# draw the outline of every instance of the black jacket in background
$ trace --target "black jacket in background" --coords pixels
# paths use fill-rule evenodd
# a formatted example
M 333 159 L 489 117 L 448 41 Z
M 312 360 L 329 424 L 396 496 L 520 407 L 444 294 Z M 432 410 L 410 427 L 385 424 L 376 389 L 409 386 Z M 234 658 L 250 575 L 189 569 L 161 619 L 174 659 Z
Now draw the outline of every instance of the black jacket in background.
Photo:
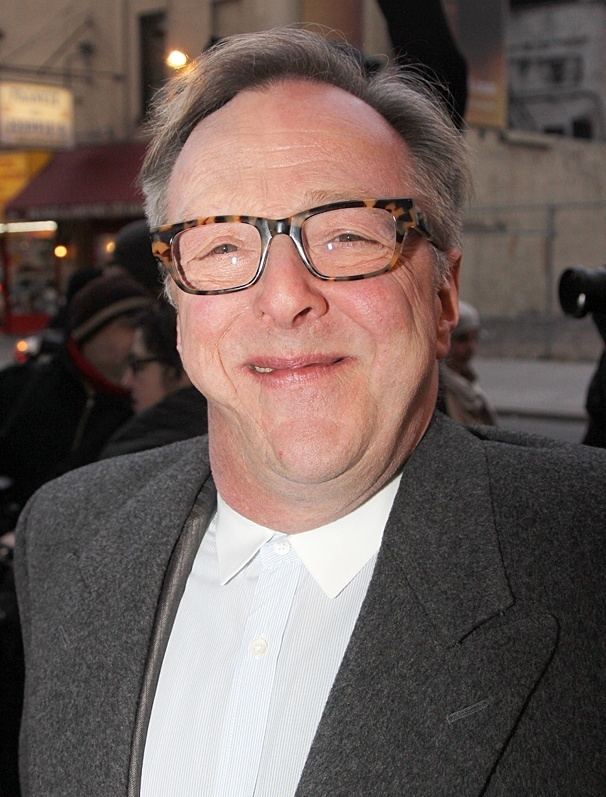
M 19 366 L 11 366 L 0 374 L 0 476 L 4 477 L 4 488 L 0 492 L 0 530 L 5 531 L 12 528 L 20 509 L 36 489 L 49 480 L 72 469 L 96 460 L 102 448 L 113 432 L 133 415 L 130 400 L 126 392 L 117 387 L 113 390 L 85 377 L 64 346 L 50 362 L 34 362 Z
M 104 459 L 115 456 L 142 451 L 207 433 L 207 408 L 205 399 L 195 387 L 187 387 L 171 393 L 159 402 L 133 417 L 116 431 L 101 452 L 99 459 Z

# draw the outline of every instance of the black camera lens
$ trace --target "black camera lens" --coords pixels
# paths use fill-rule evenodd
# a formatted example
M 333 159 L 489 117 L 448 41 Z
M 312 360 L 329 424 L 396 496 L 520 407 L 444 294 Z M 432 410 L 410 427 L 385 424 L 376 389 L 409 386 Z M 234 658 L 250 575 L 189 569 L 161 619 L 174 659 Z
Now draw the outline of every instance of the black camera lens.
M 578 318 L 584 317 L 586 314 L 596 312 L 602 313 L 606 312 L 606 265 L 593 269 L 588 269 L 577 267 L 566 269 L 561 275 L 559 285 L 559 298 L 561 307 L 565 314 Z

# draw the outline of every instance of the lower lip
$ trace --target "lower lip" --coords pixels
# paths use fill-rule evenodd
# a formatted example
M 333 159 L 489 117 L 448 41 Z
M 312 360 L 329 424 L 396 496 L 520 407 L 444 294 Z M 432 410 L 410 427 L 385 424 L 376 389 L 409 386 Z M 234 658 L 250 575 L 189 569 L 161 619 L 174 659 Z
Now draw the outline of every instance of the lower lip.
M 332 376 L 343 368 L 349 360 L 346 357 L 329 363 L 323 364 L 316 363 L 304 366 L 289 368 L 281 368 L 265 373 L 259 372 L 253 369 L 248 369 L 248 373 L 263 384 L 274 386 L 298 386 L 319 381 Z

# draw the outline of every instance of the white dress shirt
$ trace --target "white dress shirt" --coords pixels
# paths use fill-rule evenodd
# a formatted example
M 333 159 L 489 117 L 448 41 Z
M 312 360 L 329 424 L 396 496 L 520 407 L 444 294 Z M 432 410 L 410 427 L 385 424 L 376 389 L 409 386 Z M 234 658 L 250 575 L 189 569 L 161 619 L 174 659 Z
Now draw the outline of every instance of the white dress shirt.
M 391 506 L 400 482 L 397 477 L 362 506 L 343 518 L 316 529 L 291 536 L 260 526 L 235 512 L 219 497 L 217 510 L 197 554 L 180 603 L 164 657 L 149 724 L 143 762 L 141 797 L 289 797 L 294 794 L 320 718 L 364 599 Z

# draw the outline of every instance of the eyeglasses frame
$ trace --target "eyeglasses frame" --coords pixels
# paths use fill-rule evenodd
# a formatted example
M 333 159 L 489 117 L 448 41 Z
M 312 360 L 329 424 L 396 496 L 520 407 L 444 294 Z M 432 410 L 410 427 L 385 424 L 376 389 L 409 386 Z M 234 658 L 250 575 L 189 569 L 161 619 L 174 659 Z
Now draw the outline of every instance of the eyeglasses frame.
M 126 368 L 131 371 L 133 375 L 137 375 L 143 371 L 145 366 L 153 362 L 156 362 L 162 364 L 168 365 L 171 363 L 165 358 L 157 357 L 155 356 L 139 357 L 128 356 L 126 364 Z
M 280 219 L 243 215 L 215 215 L 151 228 L 150 233 L 152 253 L 156 259 L 168 272 L 178 287 L 185 292 L 194 295 L 217 295 L 237 292 L 249 288 L 259 280 L 265 268 L 271 241 L 275 235 L 286 234 L 291 238 L 304 265 L 312 275 L 324 281 L 350 281 L 370 278 L 392 270 L 397 266 L 405 239 L 410 231 L 415 231 L 432 243 L 432 236 L 422 213 L 416 209 L 414 198 L 367 199 L 346 200 L 320 205 Z M 305 221 L 311 217 L 325 212 L 358 207 L 379 208 L 390 212 L 396 223 L 396 244 L 391 261 L 377 271 L 356 275 L 330 277 L 318 272 L 308 258 L 302 242 L 302 228 Z M 178 265 L 173 257 L 173 245 L 177 235 L 189 229 L 209 224 L 238 222 L 253 225 L 260 234 L 262 247 L 258 267 L 252 278 L 246 283 L 240 286 L 210 290 L 196 289 L 189 287 L 180 276 Z

